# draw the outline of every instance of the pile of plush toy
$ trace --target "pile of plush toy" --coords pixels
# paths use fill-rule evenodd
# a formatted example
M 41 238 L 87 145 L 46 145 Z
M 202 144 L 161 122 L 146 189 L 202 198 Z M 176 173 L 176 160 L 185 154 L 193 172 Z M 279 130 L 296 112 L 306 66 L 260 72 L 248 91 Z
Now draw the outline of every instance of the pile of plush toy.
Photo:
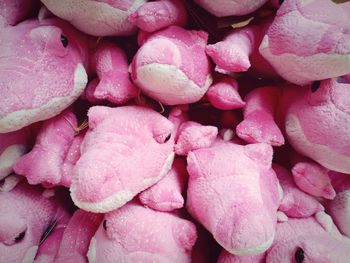
M 154 1 L 138 0 L 0 0 L 0 263 L 33 262 L 88 262 L 105 263 L 162 262 L 281 263 L 346 263 L 350 258 L 350 2 L 325 0 L 249 0 L 245 1 L 223 0 L 158 0 Z

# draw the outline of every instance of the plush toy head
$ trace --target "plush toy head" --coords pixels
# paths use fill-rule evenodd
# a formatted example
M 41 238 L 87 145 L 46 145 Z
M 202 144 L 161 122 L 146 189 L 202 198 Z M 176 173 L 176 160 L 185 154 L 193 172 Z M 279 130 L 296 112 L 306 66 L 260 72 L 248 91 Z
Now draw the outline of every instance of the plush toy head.
M 350 84 L 342 83 L 338 83 L 336 79 L 330 79 L 319 82 L 315 82 L 311 88 L 301 90 L 295 98 L 291 101 L 286 113 L 285 130 L 290 143 L 297 151 L 321 164 L 322 166 L 335 171 L 346 173 L 350 173 L 350 139 L 348 127 L 350 126 Z M 290 92 L 286 93 L 286 99 L 290 98 Z M 294 88 L 290 88 L 291 93 Z
M 69 22 L 81 31 L 94 36 L 123 35 L 130 35 L 136 31 L 136 27 L 128 21 L 128 16 L 144 3 L 147 1 L 143 0 L 123 0 L 119 1 L 103 0 L 74 0 L 76 1 L 64 0 L 57 1 L 55 0 L 42 0 L 45 6 L 53 13 L 57 16 Z
M 67 23 L 57 19 L 50 19 L 41 21 L 33 20 L 27 20 L 15 26 L 0 27 L 0 92 L 2 97 L 0 108 L 0 133 L 15 131 L 34 122 L 50 118 L 58 114 L 75 100 L 83 90 L 87 82 L 87 75 L 83 66 L 87 61 L 87 44 L 85 39 Z
M 137 106 L 128 106 L 113 108 L 97 106 L 90 108 L 88 113 L 89 123 L 89 130 L 84 139 L 81 149 L 81 156 L 76 165 L 73 172 L 73 179 L 71 187 L 71 195 L 73 200 L 78 207 L 91 212 L 106 212 L 111 211 L 123 205 L 139 193 L 157 182 L 170 170 L 174 156 L 173 124 L 163 116 L 153 110 Z
M 231 253 L 239 255 L 252 255 L 261 253 L 267 249 L 273 242 L 275 230 L 277 209 L 280 197 L 278 191 L 278 184 L 276 176 L 271 168 L 272 148 L 266 144 L 253 144 L 244 146 L 219 140 L 215 144 L 208 148 L 199 149 L 189 153 L 187 159 L 189 176 L 189 184 L 187 192 L 187 208 L 191 215 L 204 225 L 213 235 L 216 241 L 223 247 Z
M 131 263 L 134 262 L 160 262 L 164 263 L 177 262 L 191 262 L 191 250 L 197 238 L 196 228 L 194 224 L 169 213 L 159 212 L 153 210 L 134 203 L 129 203 L 121 208 L 106 214 L 102 223 L 91 241 L 88 254 L 89 262 L 102 262 L 106 263 L 119 262 Z
M 320 80 L 339 76 L 350 73 L 350 17 L 347 10 L 340 5 L 328 0 L 312 0 L 308 1 L 298 0 L 285 0 L 278 11 L 274 21 L 268 30 L 259 48 L 260 52 L 283 78 L 295 84 L 304 85 L 316 80 Z
M 209 60 L 205 53 L 205 48 L 208 36 L 204 31 L 189 31 L 176 26 L 171 26 L 150 36 L 139 49 L 132 62 L 132 79 L 145 93 L 154 99 L 168 105 L 185 104 L 195 102 L 202 98 L 210 85 L 212 81 L 210 73 L 211 69 Z

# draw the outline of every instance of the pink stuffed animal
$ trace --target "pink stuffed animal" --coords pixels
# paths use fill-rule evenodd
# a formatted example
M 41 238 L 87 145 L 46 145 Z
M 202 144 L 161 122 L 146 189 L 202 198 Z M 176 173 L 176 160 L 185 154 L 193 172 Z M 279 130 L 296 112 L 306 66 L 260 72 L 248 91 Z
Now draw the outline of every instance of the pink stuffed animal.
M 71 186 L 71 196 L 75 204 L 82 209 L 93 212 L 108 212 L 120 207 L 130 200 L 139 193 L 157 182 L 167 174 L 171 167 L 174 156 L 173 124 L 160 114 L 150 109 L 137 106 L 128 106 L 113 108 L 101 106 L 96 106 L 89 109 L 88 115 L 89 121 L 89 128 L 81 147 L 81 156 L 73 171 L 73 180 Z
M 212 82 L 210 62 L 205 53 L 205 48 L 208 35 L 202 31 L 189 31 L 179 27 L 173 26 L 155 33 L 142 40 L 143 44 L 133 58 L 131 70 L 131 75 L 134 82 L 145 94 L 167 105 L 184 104 L 195 102 L 202 98 Z
M 50 118 L 58 114 L 76 100 L 84 89 L 87 82 L 87 75 L 84 66 L 87 67 L 87 45 L 85 37 L 65 22 L 57 19 L 47 19 L 42 21 L 32 20 L 27 20 L 15 26 L 0 26 L 0 80 L 0 91 L 1 95 L 0 112 L 0 133 L 15 131 L 32 123 Z
M 275 119 L 286 135 L 290 144 L 300 153 L 312 159 L 327 168 L 336 171 L 346 173 L 350 173 L 350 136 L 348 136 L 348 127 L 350 127 L 349 106 L 348 96 L 350 89 L 350 84 L 345 83 L 341 83 L 336 79 L 330 79 L 319 82 L 316 82 L 310 87 L 303 89 L 299 89 L 295 87 L 266 87 L 255 89 L 245 97 L 246 105 L 244 109 L 244 121 L 239 124 L 236 130 L 239 137 L 249 142 L 265 142 L 276 146 L 284 143 L 284 138 L 281 131 L 274 121 Z
M 2 16 L 8 24 L 13 25 L 14 25 L 23 20 L 27 18 L 33 10 L 33 6 L 37 6 L 38 0 L 0 0 L 0 16 Z
M 135 262 L 157 262 L 168 263 L 172 262 L 180 263 L 191 262 L 191 250 L 197 238 L 196 228 L 194 224 L 187 220 L 182 219 L 172 214 L 168 213 L 159 212 L 146 208 L 135 203 L 129 203 L 121 208 L 106 214 L 103 222 L 92 239 L 88 254 L 89 262 L 101 262 L 105 263 L 120 262 L 130 263 Z
M 52 262 L 60 242 L 63 230 L 69 219 L 69 215 L 58 199 L 50 196 L 45 197 L 45 194 L 40 187 L 35 187 L 28 185 L 24 180 L 6 191 L 0 191 L 0 253 L 2 262 L 32 262 L 36 258 L 35 262 Z M 5 180 L 11 180 L 10 176 Z
M 266 144 L 253 144 L 244 146 L 219 140 L 210 147 L 191 151 L 187 157 L 189 177 L 189 184 L 187 192 L 187 209 L 191 215 L 201 223 L 211 232 L 218 243 L 231 253 L 239 255 L 252 255 L 261 253 L 269 248 L 273 241 L 274 237 L 277 218 L 277 209 L 279 205 L 280 195 L 278 191 L 278 182 L 275 174 L 271 168 L 272 152 L 272 147 Z

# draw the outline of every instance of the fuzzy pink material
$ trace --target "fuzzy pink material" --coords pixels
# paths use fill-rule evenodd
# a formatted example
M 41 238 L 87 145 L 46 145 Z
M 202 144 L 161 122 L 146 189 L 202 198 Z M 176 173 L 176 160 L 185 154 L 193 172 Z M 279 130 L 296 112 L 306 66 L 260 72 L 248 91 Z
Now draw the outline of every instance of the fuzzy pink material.
M 328 79 L 320 82 L 316 82 L 310 87 L 303 89 L 299 89 L 294 86 L 288 87 L 266 87 L 255 89 L 245 97 L 246 104 L 244 111 L 244 121 L 239 124 L 236 130 L 239 137 L 249 142 L 264 142 L 279 146 L 284 143 L 282 133 L 277 124 L 283 129 L 290 143 L 296 151 L 312 159 L 328 169 L 345 173 L 350 173 L 350 137 L 348 134 L 348 128 L 350 125 L 350 101 L 347 95 L 350 91 L 350 84 L 346 83 L 338 83 L 336 79 Z
M 139 194 L 139 199 L 142 204 L 155 210 L 164 212 L 171 211 L 182 208 L 184 205 L 184 198 L 182 194 L 184 191 L 187 184 L 188 176 L 186 169 L 186 163 L 184 159 L 176 158 L 173 163 L 172 167 L 168 174 L 157 183 Z
M 16 173 L 25 176 L 30 184 L 36 184 L 63 185 L 69 187 L 72 179 L 72 170 L 75 163 L 80 155 L 80 151 L 79 147 L 82 140 L 82 136 L 75 137 L 75 128 L 77 128 L 77 120 L 74 114 L 71 111 L 67 110 L 65 112 L 45 122 L 39 132 L 33 149 L 18 160 L 14 168 Z
M 15 26 L 0 27 L 0 77 L 1 81 L 0 86 L 1 99 L 0 108 L 0 133 L 8 132 L 17 130 L 32 123 L 50 118 L 58 114 L 76 100 L 84 89 L 87 82 L 87 75 L 84 68 L 87 64 L 87 46 L 85 37 L 65 22 L 57 19 L 39 20 L 27 20 Z
M 7 23 L 11 25 L 14 25 L 28 17 L 32 10 L 34 5 L 39 1 L 36 0 L 0 0 L 0 16 L 4 17 Z
M 128 69 L 128 62 L 124 51 L 114 44 L 110 42 L 105 41 L 100 43 L 90 59 L 91 69 L 96 72 L 97 78 L 92 80 L 87 87 L 86 93 L 90 94 L 89 98 L 93 97 L 93 102 L 107 100 L 118 105 L 124 103 L 132 98 L 136 97 L 138 90 L 130 80 Z
M 135 203 L 129 203 L 121 208 L 106 214 L 102 223 L 91 241 L 88 254 L 89 262 L 101 262 L 105 263 L 120 262 L 130 263 L 135 262 L 159 262 L 166 263 L 175 262 L 180 263 L 191 262 L 191 250 L 197 238 L 196 227 L 192 222 L 180 218 L 170 213 L 159 212 L 142 206 Z
M 150 109 L 138 106 L 127 106 L 112 108 L 101 106 L 94 106 L 88 111 L 89 127 L 81 147 L 81 156 L 76 165 L 73 172 L 73 179 L 70 190 L 72 199 L 77 206 L 85 210 L 93 212 L 108 212 L 120 207 L 130 200 L 139 193 L 157 182 L 169 172 L 174 156 L 173 124 L 160 114 Z
M 95 234 L 104 216 L 100 214 L 94 214 L 78 209 L 73 215 L 64 231 L 60 245 L 60 246 L 54 261 L 56 263 L 83 263 L 87 262 L 87 254 L 91 239 Z
M 154 32 L 172 25 L 184 26 L 187 21 L 187 12 L 184 5 L 183 1 L 173 0 L 160 0 L 146 3 L 140 7 L 133 13 L 128 18 L 130 22 L 138 27 L 142 30 L 148 32 Z
M 205 53 L 205 48 L 208 36 L 204 31 L 191 31 L 175 26 L 171 26 L 148 37 L 136 54 L 133 59 L 131 68 L 132 72 L 131 76 L 133 80 L 141 90 L 154 99 L 168 105 L 183 104 L 195 102 L 202 98 L 212 82 L 211 74 L 211 65 Z
M 187 211 L 210 231 L 218 243 L 227 250 L 234 254 L 241 255 L 253 255 L 261 253 L 267 249 L 273 242 L 277 217 L 277 209 L 279 205 L 278 181 L 275 174 L 271 168 L 272 152 L 272 147 L 267 144 L 253 144 L 244 146 L 219 140 L 209 148 L 199 149 L 189 153 L 187 159 L 189 176 L 189 183 L 187 193 Z
M 300 162 L 295 164 L 292 170 L 293 177 L 294 181 L 299 188 L 305 192 L 316 197 L 322 197 L 328 199 L 334 199 L 336 193 L 332 186 L 331 181 L 328 174 L 328 169 L 325 168 L 315 163 L 309 162 Z
M 231 110 L 241 108 L 245 105 L 245 103 L 240 96 L 238 92 L 238 84 L 234 78 L 225 77 L 216 82 L 211 86 L 209 88 L 206 95 L 210 103 L 216 108 L 223 110 Z
M 244 1 L 234 0 L 195 0 L 196 4 L 197 3 L 209 12 L 214 15 L 218 17 L 229 16 L 235 15 L 236 16 L 245 15 L 253 12 L 259 8 L 265 3 L 269 0 L 248 0 Z
M 324 211 L 324 208 L 315 197 L 311 196 L 300 190 L 294 183 L 292 175 L 288 170 L 281 166 L 275 164 L 273 167 L 277 175 L 278 179 L 283 191 L 283 197 L 280 205 L 278 209 L 282 212 L 289 217 L 300 218 L 309 217 L 319 212 Z
M 280 7 L 272 24 L 269 28 L 259 48 L 260 52 L 283 78 L 293 83 L 301 85 L 309 84 L 313 81 L 336 77 L 350 73 L 350 17 L 347 10 L 340 5 L 328 0 L 312 0 L 308 1 L 296 0 L 286 0 Z
M 73 1 L 67 0 L 62 0 L 58 1 L 54 0 L 42 0 L 42 3 L 53 13 L 57 16 L 69 22 L 78 29 L 86 33 L 94 36 L 125 35 L 130 35 L 136 32 L 136 27 L 129 22 L 128 19 L 129 15 L 135 11 L 139 7 L 147 1 L 143 0 L 120 0 L 116 1 L 110 0 L 77 0 Z
M 69 217 L 67 212 L 55 197 L 44 197 L 42 188 L 28 185 L 24 180 L 9 191 L 0 191 L 0 253 L 2 262 L 32 262 L 37 255 L 37 262 L 42 262 L 39 258 L 53 259 L 57 251 L 48 249 L 49 246 L 56 247 L 59 245 L 63 227 L 67 224 Z M 55 222 L 55 228 L 47 238 L 42 243 L 40 241 L 46 230 L 46 229 Z M 55 239 L 50 239 L 52 235 Z

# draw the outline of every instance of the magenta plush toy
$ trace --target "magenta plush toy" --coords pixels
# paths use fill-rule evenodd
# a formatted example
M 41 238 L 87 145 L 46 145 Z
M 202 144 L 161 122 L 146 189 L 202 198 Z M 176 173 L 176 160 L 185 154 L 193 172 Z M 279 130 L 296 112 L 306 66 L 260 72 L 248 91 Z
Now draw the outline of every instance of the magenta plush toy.
M 106 214 L 103 222 L 92 239 L 88 254 L 89 262 L 101 262 L 105 263 L 120 262 L 130 263 L 135 262 L 187 263 L 191 262 L 191 254 L 192 248 L 197 238 L 196 226 L 191 222 L 169 213 L 158 212 L 135 203 L 129 203 L 121 208 Z
M 89 131 L 87 132 L 81 147 L 81 156 L 74 167 L 71 188 L 71 196 L 75 204 L 82 209 L 93 212 L 106 212 L 111 211 L 122 206 L 139 193 L 157 182 L 167 174 L 171 167 L 174 157 L 174 151 L 173 124 L 160 114 L 150 109 L 138 106 L 128 106 L 113 108 L 102 106 L 96 106 L 89 109 L 88 115 L 89 121 Z
M 231 253 L 238 255 L 253 255 L 261 253 L 269 248 L 274 239 L 280 195 L 278 188 L 278 182 L 275 174 L 271 168 L 272 152 L 272 147 L 267 144 L 253 144 L 244 146 L 229 142 L 219 140 L 210 147 L 196 150 L 189 152 L 187 159 L 189 176 L 189 183 L 187 193 L 187 209 L 191 215 L 201 223 L 211 232 L 218 243 Z

